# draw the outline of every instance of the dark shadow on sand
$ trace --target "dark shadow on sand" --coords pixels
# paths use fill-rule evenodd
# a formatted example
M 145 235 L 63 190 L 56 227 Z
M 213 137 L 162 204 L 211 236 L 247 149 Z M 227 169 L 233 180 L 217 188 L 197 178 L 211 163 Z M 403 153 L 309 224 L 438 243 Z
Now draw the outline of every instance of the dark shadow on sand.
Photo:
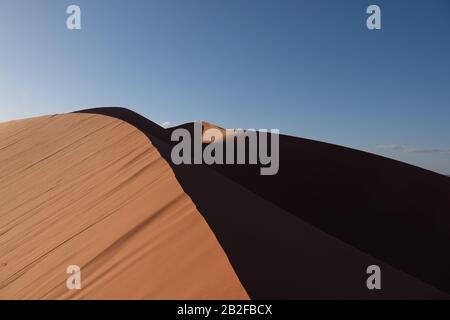
M 189 195 L 212 229 L 224 249 L 241 281 L 251 297 L 256 299 L 343 298 L 442 298 L 448 296 L 422 282 L 426 282 L 443 291 L 450 292 L 450 257 L 447 252 L 450 241 L 450 179 L 440 175 L 396 161 L 343 147 L 286 136 L 280 136 L 280 170 L 277 176 L 260 176 L 258 167 L 241 165 L 208 167 L 204 165 L 173 165 L 170 156 L 171 148 L 170 131 L 129 110 L 120 108 L 98 108 L 79 112 L 108 115 L 127 122 L 144 133 L 170 165 L 184 190 Z M 365 285 L 367 267 L 370 263 L 382 265 L 383 291 L 368 291 Z

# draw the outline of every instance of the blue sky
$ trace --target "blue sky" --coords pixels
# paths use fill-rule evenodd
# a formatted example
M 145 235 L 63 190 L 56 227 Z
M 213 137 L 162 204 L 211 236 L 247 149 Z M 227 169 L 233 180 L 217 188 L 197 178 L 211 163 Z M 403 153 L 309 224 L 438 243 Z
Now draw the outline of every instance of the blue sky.
M 278 128 L 284 133 L 342 145 L 383 155 L 443 173 L 450 173 L 450 2 L 446 0 L 397 0 L 393 1 L 327 0 L 290 1 L 284 0 L 107 0 L 0 0 L 0 121 L 53 113 L 59 113 L 97 106 L 126 106 L 159 123 L 168 122 L 175 124 L 202 119 L 230 128 Z M 371 4 L 378 4 L 382 11 L 382 31 L 369 31 L 366 27 L 366 8 Z M 66 28 L 66 7 L 71 4 L 80 5 L 82 12 L 82 30 L 70 31 Z

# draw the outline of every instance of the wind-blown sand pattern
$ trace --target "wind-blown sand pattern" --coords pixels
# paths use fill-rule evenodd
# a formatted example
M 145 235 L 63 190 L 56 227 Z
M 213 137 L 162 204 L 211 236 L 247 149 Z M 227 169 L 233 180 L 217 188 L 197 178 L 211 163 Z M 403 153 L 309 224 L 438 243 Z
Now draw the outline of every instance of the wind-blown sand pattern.
M 102 115 L 68 114 L 8 122 L 0 125 L 0 298 L 5 299 L 207 299 L 248 299 L 247 295 L 216 238 L 204 219 L 179 184 L 171 168 L 143 133 L 123 121 Z M 66 267 L 73 264 L 81 266 L 82 290 L 69 291 L 66 287 Z

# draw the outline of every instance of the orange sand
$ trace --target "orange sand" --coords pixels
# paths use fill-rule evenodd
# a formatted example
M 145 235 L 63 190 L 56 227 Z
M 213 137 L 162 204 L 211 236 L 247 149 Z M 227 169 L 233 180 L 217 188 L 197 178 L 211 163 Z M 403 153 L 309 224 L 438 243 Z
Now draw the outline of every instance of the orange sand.
M 83 114 L 67 114 L 0 123 L 0 299 L 249 299 L 216 238 L 191 200 L 183 191 L 170 167 L 142 133 L 127 123 L 106 116 Z M 82 289 L 70 291 L 66 287 L 66 268 L 73 264 L 81 266 Z

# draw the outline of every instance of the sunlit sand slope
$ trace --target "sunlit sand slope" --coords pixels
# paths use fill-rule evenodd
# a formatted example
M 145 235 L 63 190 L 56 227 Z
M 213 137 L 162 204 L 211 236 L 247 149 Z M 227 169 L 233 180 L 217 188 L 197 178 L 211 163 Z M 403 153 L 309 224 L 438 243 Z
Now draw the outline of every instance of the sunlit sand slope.
M 127 123 L 106 116 L 83 114 L 71 114 L 36 118 L 0 124 L 0 298 L 73 299 L 111 298 L 186 299 L 247 299 L 247 295 L 216 238 L 203 218 L 177 181 L 171 168 L 143 133 Z M 68 290 L 66 286 L 67 275 L 66 268 L 70 265 L 81 266 L 82 290 Z

